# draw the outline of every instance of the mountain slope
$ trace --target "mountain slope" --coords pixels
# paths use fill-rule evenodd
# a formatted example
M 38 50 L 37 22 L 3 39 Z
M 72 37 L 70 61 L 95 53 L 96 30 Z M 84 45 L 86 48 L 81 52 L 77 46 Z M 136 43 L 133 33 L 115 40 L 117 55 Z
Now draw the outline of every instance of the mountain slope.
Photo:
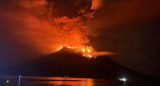
M 82 77 L 99 78 L 116 78 L 121 76 L 125 76 L 134 78 L 138 78 L 144 75 L 142 75 L 126 68 L 122 66 L 118 63 L 112 60 L 110 57 L 104 56 L 99 57 L 95 58 L 88 58 L 84 57 L 78 53 L 74 53 L 72 50 L 65 48 L 64 48 L 58 52 L 45 56 L 44 56 L 39 59 L 34 61 L 27 64 L 22 65 L 18 66 L 12 67 L 5 69 L 4 70 L 8 71 L 3 74 L 16 75 L 20 74 L 24 75 L 41 76 L 61 76 L 78 77 Z

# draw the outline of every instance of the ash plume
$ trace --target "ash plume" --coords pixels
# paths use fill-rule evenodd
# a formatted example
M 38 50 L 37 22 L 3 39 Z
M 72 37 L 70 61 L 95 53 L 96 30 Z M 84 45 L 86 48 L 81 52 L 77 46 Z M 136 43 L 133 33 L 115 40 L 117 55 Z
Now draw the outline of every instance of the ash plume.
M 11 50 L 11 49 L 5 52 L 6 53 L 10 52 L 12 53 L 16 52 L 15 55 L 14 54 L 12 58 L 6 58 L 7 61 L 11 61 L 9 60 L 16 58 L 21 58 L 12 63 L 16 63 L 22 60 L 26 59 L 26 57 L 35 57 L 38 55 L 43 55 L 51 53 L 56 51 L 58 47 L 63 45 L 64 46 L 79 47 L 77 46 L 85 47 L 89 42 L 88 35 L 89 35 L 87 23 L 88 19 L 93 18 L 94 14 L 94 6 L 92 9 L 92 1 L 90 0 L 18 0 L 10 1 L 12 0 L 7 0 L 5 1 L 1 1 L 0 4 L 1 6 L 0 10 L 1 27 L 0 32 L 2 36 L 6 36 L 2 39 L 4 45 L 5 44 L 11 42 L 12 40 L 12 44 L 8 44 L 10 49 L 12 46 L 16 46 L 16 50 Z M 8 57 L 8 55 L 4 54 L 4 57 Z M 4 31 L 8 34 L 2 34 Z M 10 36 L 11 38 L 9 39 L 6 38 Z M 22 53 L 23 50 L 23 55 Z

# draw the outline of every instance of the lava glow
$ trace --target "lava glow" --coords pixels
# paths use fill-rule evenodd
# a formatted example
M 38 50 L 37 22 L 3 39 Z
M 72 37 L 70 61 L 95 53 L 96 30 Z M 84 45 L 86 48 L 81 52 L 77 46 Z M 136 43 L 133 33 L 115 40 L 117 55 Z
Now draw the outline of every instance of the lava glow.
M 59 34 L 60 32 L 59 39 L 59 43 L 58 47 L 59 46 L 56 51 L 58 51 L 62 49 L 64 47 L 69 48 L 67 49 L 71 49 L 76 52 L 81 53 L 82 53 L 83 56 L 88 57 L 96 57 L 92 54 L 92 50 L 93 51 L 95 50 L 91 47 L 85 45 L 89 42 L 88 36 L 87 38 L 89 31 L 88 33 L 88 28 L 84 23 L 82 20 L 82 18 L 80 17 L 69 18 L 65 16 L 66 17 L 61 17 L 55 18 L 55 22 L 59 27 L 60 31 Z
M 96 57 L 93 53 L 94 51 L 92 47 L 87 47 L 89 46 L 83 47 L 75 47 L 65 46 L 61 46 L 60 49 L 59 47 L 57 51 L 61 51 L 60 50 L 64 48 L 62 47 L 65 47 L 74 51 L 80 53 L 85 57 L 91 58 L 92 57 Z
M 59 32 L 59 38 L 57 46 L 58 46 L 56 50 L 55 51 L 55 52 L 59 51 L 65 47 L 74 51 L 74 52 L 81 53 L 84 57 L 88 57 L 89 58 L 98 56 L 103 55 L 107 55 L 112 53 L 104 52 L 98 52 L 94 50 L 92 46 L 88 46 L 89 41 L 90 42 L 88 37 L 90 32 L 89 33 L 89 28 L 86 23 L 88 19 L 93 18 L 94 16 L 95 11 L 90 7 L 89 9 L 82 8 L 84 9 L 79 9 L 79 15 L 75 16 L 77 17 L 72 17 L 70 18 L 66 16 L 58 17 L 54 18 L 54 21 L 57 26 L 58 31 L 59 30 L 58 34 Z M 94 2 L 93 5 L 95 4 Z M 88 11 L 89 10 L 91 11 Z
M 88 57 L 89 58 L 98 56 L 103 55 L 107 55 L 112 53 L 104 52 L 98 52 L 94 50 L 92 46 L 88 46 L 89 41 L 88 37 L 89 33 L 88 29 L 89 29 L 85 24 L 83 21 L 84 20 L 80 17 L 69 18 L 65 16 L 66 17 L 59 17 L 54 19 L 55 21 L 55 22 L 59 28 L 60 31 L 58 32 L 60 33 L 59 38 L 58 45 L 56 46 L 58 46 L 56 50 L 55 51 L 55 52 L 59 51 L 65 47 L 74 51 L 74 52 L 81 53 L 84 57 Z

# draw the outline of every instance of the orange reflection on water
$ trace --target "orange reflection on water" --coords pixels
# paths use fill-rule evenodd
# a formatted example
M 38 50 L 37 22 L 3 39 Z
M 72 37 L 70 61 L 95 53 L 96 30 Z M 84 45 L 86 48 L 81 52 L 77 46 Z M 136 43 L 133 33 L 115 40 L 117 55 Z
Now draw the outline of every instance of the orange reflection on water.
M 47 84 L 50 84 L 58 86 L 93 86 L 94 83 L 91 81 L 48 81 Z
M 32 79 L 37 80 L 32 83 L 46 84 L 52 85 L 55 86 L 93 86 L 94 85 L 94 81 L 96 80 L 89 78 L 71 78 L 57 77 L 44 77 L 46 78 L 42 77 L 28 77 L 26 76 L 23 78 L 28 79 Z M 42 81 L 39 81 L 40 80 Z

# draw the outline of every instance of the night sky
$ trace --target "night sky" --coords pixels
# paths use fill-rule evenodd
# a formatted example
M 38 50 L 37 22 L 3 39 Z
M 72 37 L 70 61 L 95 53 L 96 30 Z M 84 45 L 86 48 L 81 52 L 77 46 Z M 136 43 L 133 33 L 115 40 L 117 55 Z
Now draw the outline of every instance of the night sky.
M 99 0 L 100 5 L 96 8 L 94 16 L 92 19 L 87 20 L 87 24 L 89 27 L 90 34 L 89 35 L 90 43 L 96 50 L 103 51 L 109 51 L 115 53 L 115 54 L 112 58 L 116 61 L 129 68 L 136 71 L 151 75 L 160 76 L 160 68 L 159 70 L 160 62 L 160 53 L 159 55 L 160 47 L 160 36 L 159 31 L 160 25 L 160 0 Z M 58 33 L 51 33 L 55 32 L 48 28 L 52 27 L 45 21 L 52 21 L 46 19 L 46 16 L 58 17 L 67 16 L 71 18 L 79 15 L 76 9 L 85 8 L 89 11 L 92 11 L 85 7 L 91 7 L 91 0 L 50 0 L 45 1 L 49 4 L 47 7 L 40 3 L 38 5 L 30 2 L 30 1 L 26 3 L 22 1 L 16 0 L 18 1 L 5 0 L 7 1 L 0 1 L 0 68 L 26 63 L 34 59 L 38 59 L 39 56 L 46 55 L 48 54 L 50 44 L 51 45 L 55 46 L 57 39 L 55 36 Z M 74 5 L 75 1 L 79 1 L 80 4 Z M 53 13 L 51 15 L 49 11 Z

